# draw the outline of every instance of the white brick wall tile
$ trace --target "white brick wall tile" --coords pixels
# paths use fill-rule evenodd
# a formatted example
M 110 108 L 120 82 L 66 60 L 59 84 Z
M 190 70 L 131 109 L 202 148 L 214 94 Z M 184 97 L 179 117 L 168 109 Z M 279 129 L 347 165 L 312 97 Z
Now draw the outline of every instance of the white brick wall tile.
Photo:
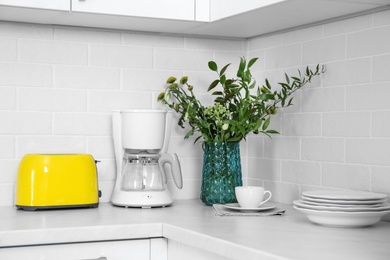
M 102 159 L 98 157 L 97 158 L 95 154 L 91 154 L 93 155 L 95 160 L 99 161 L 98 163 L 97 161 L 98 178 L 99 182 L 102 181 L 115 181 L 116 179 L 116 166 L 115 159 Z
M 90 45 L 90 52 L 89 57 L 90 61 L 90 65 L 97 66 L 111 67 L 134 68 L 153 68 L 153 49 L 146 47 L 121 46 L 115 45 L 97 45 L 93 44 L 95 45 Z
M 291 137 L 274 137 L 271 139 L 265 139 L 264 148 L 264 156 L 269 158 L 290 159 L 299 159 L 300 157 L 300 145 L 299 138 Z
M 87 95 L 86 91 L 46 88 L 20 88 L 18 92 L 18 107 L 20 110 L 35 111 L 48 111 L 71 112 L 79 112 L 86 111 L 86 107 Z
M 39 39 L 53 39 L 53 28 L 36 24 L 18 23 L 14 23 L 1 21 L 0 24 L 0 37 L 13 37 L 18 38 Z
M 237 51 L 244 51 L 244 42 L 241 40 L 229 40 L 215 39 L 195 38 L 187 37 L 185 38 L 184 39 L 184 45 L 186 49 L 191 49 L 212 50 Z
M 0 84 L 8 85 L 13 86 L 40 86 L 45 87 L 52 86 L 52 80 L 53 74 L 51 65 L 26 64 L 20 63 L 0 63 Z
M 278 70 L 266 70 L 268 71 L 256 72 L 252 73 L 252 75 L 256 80 L 258 86 L 259 86 L 265 85 L 265 79 L 269 79 L 268 80 L 272 87 L 276 89 L 278 88 L 278 84 L 276 83 L 283 81 L 284 83 L 284 72 L 282 75 L 282 71 Z M 283 78 L 282 76 L 283 74 Z
M 253 51 L 261 49 L 273 48 L 279 46 L 283 45 L 283 36 L 282 34 L 279 34 L 275 35 L 262 37 L 258 37 L 249 39 L 247 45 L 248 43 L 248 51 Z
M 281 160 L 265 159 L 249 157 L 248 160 L 248 176 L 249 178 L 265 180 L 280 181 L 281 179 Z
M 169 180 L 167 184 L 167 186 L 171 194 L 175 200 L 198 199 L 200 198 L 201 184 L 201 180 L 185 180 L 187 179 L 183 180 L 183 189 L 178 189 L 175 185 L 173 181 L 174 180 Z
M 374 26 L 379 27 L 379 26 L 390 25 L 390 10 L 386 10 L 386 11 L 375 13 L 373 15 L 373 22 Z
M 390 111 L 379 111 L 372 114 L 372 135 L 375 137 L 390 137 Z
M 302 160 L 318 161 L 339 162 L 343 162 L 345 157 L 344 146 L 344 140 L 340 138 L 303 138 L 302 141 Z
M 346 90 L 346 103 L 347 110 L 353 111 L 354 110 L 371 110 L 386 109 L 390 109 L 390 102 L 388 102 L 388 98 L 390 94 L 390 83 L 376 83 L 374 84 L 360 85 L 352 86 L 348 86 Z
M 87 137 L 87 153 L 93 154 L 92 155 L 96 158 L 94 159 L 101 160 L 97 158 L 110 158 L 114 159 L 114 154 L 113 137 L 111 136 L 105 136 L 101 137 L 91 136 L 92 137 Z
M 346 146 L 346 162 L 350 163 L 378 165 L 390 166 L 390 160 L 388 155 L 390 154 L 390 139 L 370 139 L 347 139 Z
M 334 87 L 332 88 L 310 88 L 302 89 L 302 94 L 301 105 L 302 111 L 307 112 L 323 112 L 340 111 L 344 111 L 345 107 L 345 89 L 342 87 Z
M 282 182 L 288 182 L 300 184 L 313 185 L 321 185 L 321 164 L 317 162 L 293 161 L 282 161 Z
M 274 201 L 282 203 L 291 204 L 295 200 L 299 199 L 300 195 L 299 194 L 299 185 L 295 184 L 279 182 L 275 182 L 265 181 L 264 187 L 272 192 L 272 196 L 271 201 Z
M 3 159 L 7 159 L 14 158 L 15 154 L 15 137 L 13 136 L 0 136 L 0 158 Z M 0 162 L 1 164 L 1 160 Z
M 332 86 L 352 84 L 361 84 L 370 82 L 371 76 L 371 58 L 363 58 L 361 59 L 357 59 L 340 61 L 336 62 L 330 62 L 326 64 L 326 76 L 323 77 L 323 82 L 324 86 Z
M 288 136 L 321 136 L 321 114 L 288 114 L 283 116 L 283 126 L 282 131 L 283 135 Z
M 197 93 L 207 93 L 206 95 L 210 96 L 211 98 L 211 93 L 207 92 L 207 90 L 210 84 L 218 77 L 216 73 L 211 71 L 204 71 L 198 72 L 200 71 L 193 71 L 187 70 L 182 73 L 186 76 L 188 76 L 188 83 L 194 87 L 194 92 L 196 96 L 200 95 Z M 176 76 L 179 80 L 179 77 L 182 76 L 181 74 L 175 74 L 175 78 Z M 167 78 L 165 78 L 164 82 L 165 82 Z
M 195 144 L 193 144 L 195 138 L 191 137 L 190 139 L 184 139 L 183 136 L 171 136 L 168 148 L 168 153 L 177 153 L 178 157 L 183 159 L 188 157 L 193 158 L 203 158 L 203 151 L 201 147 L 201 143 L 199 141 Z
M 15 191 L 14 186 L 16 186 L 12 183 L 0 183 L 0 206 L 14 206 Z
M 324 26 L 315 26 L 307 28 L 306 28 L 289 32 L 287 32 L 283 34 L 284 42 L 285 45 L 295 43 L 308 41 L 316 39 L 321 38 L 323 33 L 322 34 L 323 29 L 321 28 Z
M 240 57 L 246 57 L 248 63 L 249 59 L 246 56 L 246 52 L 242 51 L 243 52 L 233 52 L 215 51 L 214 53 L 214 57 L 213 61 L 215 61 L 218 65 L 218 70 L 220 70 L 226 65 L 230 63 L 231 63 L 228 70 L 226 75 L 229 77 L 236 77 L 237 71 L 239 67 L 240 59 Z
M 330 23 L 324 25 L 324 36 L 329 36 L 343 34 L 368 29 L 372 27 L 372 15 L 363 15 L 365 16 L 354 17 L 356 18 L 347 19 Z
M 52 118 L 51 114 L 46 112 L 21 112 L 9 111 L 7 112 L 0 112 L 0 122 L 8 122 L 0 124 L 0 134 L 8 134 L 12 135 L 27 134 L 35 135 L 40 134 L 51 134 L 51 130 Z
M 19 163 L 20 163 L 20 160 L 17 160 L 14 159 L 10 160 L 1 160 L 0 163 L 0 183 L 15 183 L 17 179 Z
M 155 51 L 155 61 L 154 59 L 155 68 L 160 69 L 166 69 L 189 70 L 198 70 L 207 71 L 209 70 L 208 65 L 208 61 L 213 60 L 213 51 L 195 50 L 166 49 L 157 48 Z
M 324 163 L 322 167 L 323 175 L 322 180 L 324 186 L 339 188 L 358 190 L 369 191 L 370 189 L 370 171 L 369 167 L 360 165 L 336 164 Z
M 381 56 L 377 56 L 373 57 L 373 73 L 372 78 L 374 82 L 381 81 L 390 81 L 390 76 L 389 69 L 388 69 L 390 66 L 390 55 L 383 55 Z
M 198 180 L 202 179 L 203 159 L 204 158 L 183 158 L 179 157 L 181 167 L 182 171 L 183 179 L 187 179 Z M 172 175 L 170 173 L 167 178 L 172 179 Z M 180 151 L 176 151 L 177 154 Z
M 344 113 L 337 112 L 339 113 L 327 113 L 323 114 L 323 135 L 333 137 L 368 137 L 370 134 L 370 122 L 371 118 L 369 112 L 350 112 Z
M 331 37 L 303 43 L 303 59 L 302 63 L 305 64 L 322 63 L 330 61 L 335 61 L 340 60 L 345 58 L 346 54 L 346 36 L 344 35 L 339 36 Z
M 104 68 L 95 67 L 73 66 L 54 66 L 54 86 L 60 88 L 92 89 L 119 90 L 120 86 L 120 69 Z
M 302 59 L 302 48 L 301 44 L 291 44 L 293 45 L 289 45 L 275 48 L 267 49 L 265 52 L 265 68 L 268 69 L 276 69 L 295 66 L 301 65 Z
M 372 167 L 372 179 L 371 183 L 373 192 L 379 192 L 390 193 L 390 167 Z
M 21 136 L 17 137 L 17 158 L 22 158 L 25 154 L 34 153 L 86 153 L 86 141 L 85 137 L 78 137 L 56 136 L 52 136 L 46 135 L 44 136 Z
M 3 110 L 15 110 L 16 108 L 16 100 L 17 98 L 16 93 L 16 89 L 11 87 L 5 87 L 1 86 L 0 89 L 0 109 Z
M 17 40 L 15 39 L 11 39 L 3 38 L 5 39 L 0 38 L 0 61 L 16 61 L 17 59 Z M 1 33 L 0 36 L 1 38 Z
M 255 64 L 251 67 L 251 73 L 253 74 L 256 72 L 265 70 L 265 51 L 263 50 L 259 50 L 257 51 L 249 52 L 247 53 L 249 54 L 245 55 L 248 61 L 253 58 L 257 57 L 258 59 Z M 260 78 L 259 79 L 260 81 Z
M 27 40 L 20 40 L 18 45 L 19 51 L 18 55 L 20 61 L 25 62 L 38 63 L 61 64 L 86 65 L 88 64 L 88 46 L 84 44 L 65 42 L 49 41 Z
M 259 136 L 253 135 L 249 135 L 246 142 L 247 143 L 248 151 L 248 156 L 263 157 L 264 143 L 264 138 L 259 138 Z
M 161 92 L 165 90 L 166 86 L 167 86 L 166 81 L 170 76 L 175 76 L 179 81 L 182 76 L 182 72 L 175 70 L 154 70 L 132 69 L 122 69 L 122 90 L 147 91 L 157 91 Z M 192 81 L 192 77 L 189 76 L 190 84 L 194 84 Z M 197 88 L 196 92 L 200 91 Z
M 184 37 L 180 36 L 176 36 L 156 35 L 152 34 L 132 33 L 123 33 L 123 44 L 127 45 L 140 46 L 162 47 L 177 48 L 183 48 L 184 46 Z
M 112 135 L 111 126 L 111 114 L 103 114 L 81 113 L 57 113 L 54 115 L 53 132 L 56 135 L 80 135 L 84 136 L 99 135 Z
M 121 44 L 121 33 L 113 31 L 109 31 L 100 29 L 90 29 L 92 28 L 85 29 L 77 28 L 73 27 L 68 29 L 66 28 L 54 28 L 54 40 L 77 42 L 90 43 L 113 44 Z
M 151 93 L 145 92 L 134 92 L 112 91 L 90 91 L 89 98 L 88 111 L 93 112 L 103 112 L 110 113 L 114 110 L 124 109 L 149 108 L 153 107 L 151 103 L 152 99 Z
M 348 40 L 347 45 L 348 51 L 347 55 L 352 58 L 365 56 L 372 55 L 376 55 L 384 53 L 390 53 L 390 26 L 386 26 L 388 27 L 383 27 L 365 31 L 354 33 L 348 35 Z

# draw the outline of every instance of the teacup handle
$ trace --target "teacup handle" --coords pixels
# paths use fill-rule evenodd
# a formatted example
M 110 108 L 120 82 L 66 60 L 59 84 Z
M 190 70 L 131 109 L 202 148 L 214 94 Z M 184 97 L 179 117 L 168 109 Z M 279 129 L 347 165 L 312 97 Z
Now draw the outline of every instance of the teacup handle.
M 265 203 L 271 199 L 272 195 L 272 193 L 270 191 L 266 190 L 265 192 L 264 190 L 264 195 L 267 194 L 269 194 L 269 197 L 265 200 L 263 202 L 262 201 L 260 205 L 261 205 Z

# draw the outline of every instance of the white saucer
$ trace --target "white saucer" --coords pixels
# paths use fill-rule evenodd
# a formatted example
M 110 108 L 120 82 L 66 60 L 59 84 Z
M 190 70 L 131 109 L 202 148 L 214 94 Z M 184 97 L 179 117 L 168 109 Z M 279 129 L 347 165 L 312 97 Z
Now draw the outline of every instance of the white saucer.
M 268 210 L 273 209 L 277 206 L 273 205 L 261 205 L 260 207 L 254 208 L 243 208 L 237 203 L 233 203 L 229 204 L 226 204 L 223 206 L 229 209 L 238 210 L 244 212 L 255 212 Z
M 343 205 L 335 206 L 327 206 L 315 205 L 307 204 L 303 201 L 298 200 L 294 200 L 293 203 L 296 206 L 302 208 L 315 210 L 345 212 L 360 212 L 381 211 L 386 211 L 390 210 L 390 204 L 383 204 L 382 206 L 376 207 L 367 207 L 363 206 L 355 207 L 344 207 Z
M 348 190 L 344 191 L 335 191 L 318 190 L 314 191 L 308 191 L 302 192 L 303 197 L 318 199 L 335 200 L 344 200 L 363 201 L 387 200 L 387 195 L 378 193 L 359 191 L 352 191 Z
M 367 200 L 344 200 L 320 199 L 307 197 L 303 195 L 302 197 L 301 197 L 303 201 L 315 202 L 320 203 L 324 203 L 336 205 L 371 205 L 376 204 L 383 203 L 387 201 L 387 199 L 383 198 L 385 199 Z

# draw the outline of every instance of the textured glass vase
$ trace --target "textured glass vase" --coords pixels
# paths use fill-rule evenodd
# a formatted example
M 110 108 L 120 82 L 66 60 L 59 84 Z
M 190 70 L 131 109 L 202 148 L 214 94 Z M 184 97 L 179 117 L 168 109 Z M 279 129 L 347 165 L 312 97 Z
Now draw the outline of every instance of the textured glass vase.
M 242 186 L 241 162 L 240 157 L 240 144 L 237 142 L 213 142 L 211 143 L 205 143 L 204 148 L 204 159 L 203 164 L 201 193 L 200 197 L 202 202 L 207 205 L 231 203 L 237 202 L 235 195 L 235 186 Z

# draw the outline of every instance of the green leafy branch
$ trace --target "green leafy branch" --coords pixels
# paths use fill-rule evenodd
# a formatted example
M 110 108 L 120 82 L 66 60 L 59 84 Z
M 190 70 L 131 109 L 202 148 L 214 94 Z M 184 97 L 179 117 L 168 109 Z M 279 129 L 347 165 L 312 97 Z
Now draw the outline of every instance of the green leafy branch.
M 181 115 L 178 122 L 179 125 L 184 128 L 184 122 L 188 122 L 191 129 L 184 138 L 188 138 L 196 133 L 200 133 L 195 142 L 202 138 L 204 142 L 237 142 L 245 139 L 248 134 L 252 132 L 256 134 L 262 133 L 268 136 L 279 133 L 275 130 L 268 129 L 271 121 L 271 116 L 276 114 L 279 108 L 291 106 L 293 99 L 292 94 L 311 81 L 313 77 L 317 76 L 324 72 L 324 66 L 317 65 L 313 71 L 307 66 L 304 75 L 299 71 L 299 77 L 291 77 L 285 74 L 285 82 L 279 82 L 280 90 L 272 90 L 272 87 L 267 78 L 261 87 L 256 85 L 256 81 L 252 76 L 250 69 L 259 58 L 253 58 L 248 62 L 242 57 L 236 74 L 236 78 L 227 78 L 226 72 L 230 64 L 225 65 L 220 71 L 214 60 L 208 63 L 209 68 L 217 73 L 218 78 L 211 83 L 208 89 L 212 96 L 215 96 L 214 104 L 205 108 L 196 97 L 193 91 L 193 86 L 188 84 L 188 77 L 182 77 L 178 83 L 176 83 L 177 78 L 171 77 L 167 79 L 167 86 L 164 92 L 160 93 L 158 100 Z M 216 89 L 219 85 L 221 89 Z

